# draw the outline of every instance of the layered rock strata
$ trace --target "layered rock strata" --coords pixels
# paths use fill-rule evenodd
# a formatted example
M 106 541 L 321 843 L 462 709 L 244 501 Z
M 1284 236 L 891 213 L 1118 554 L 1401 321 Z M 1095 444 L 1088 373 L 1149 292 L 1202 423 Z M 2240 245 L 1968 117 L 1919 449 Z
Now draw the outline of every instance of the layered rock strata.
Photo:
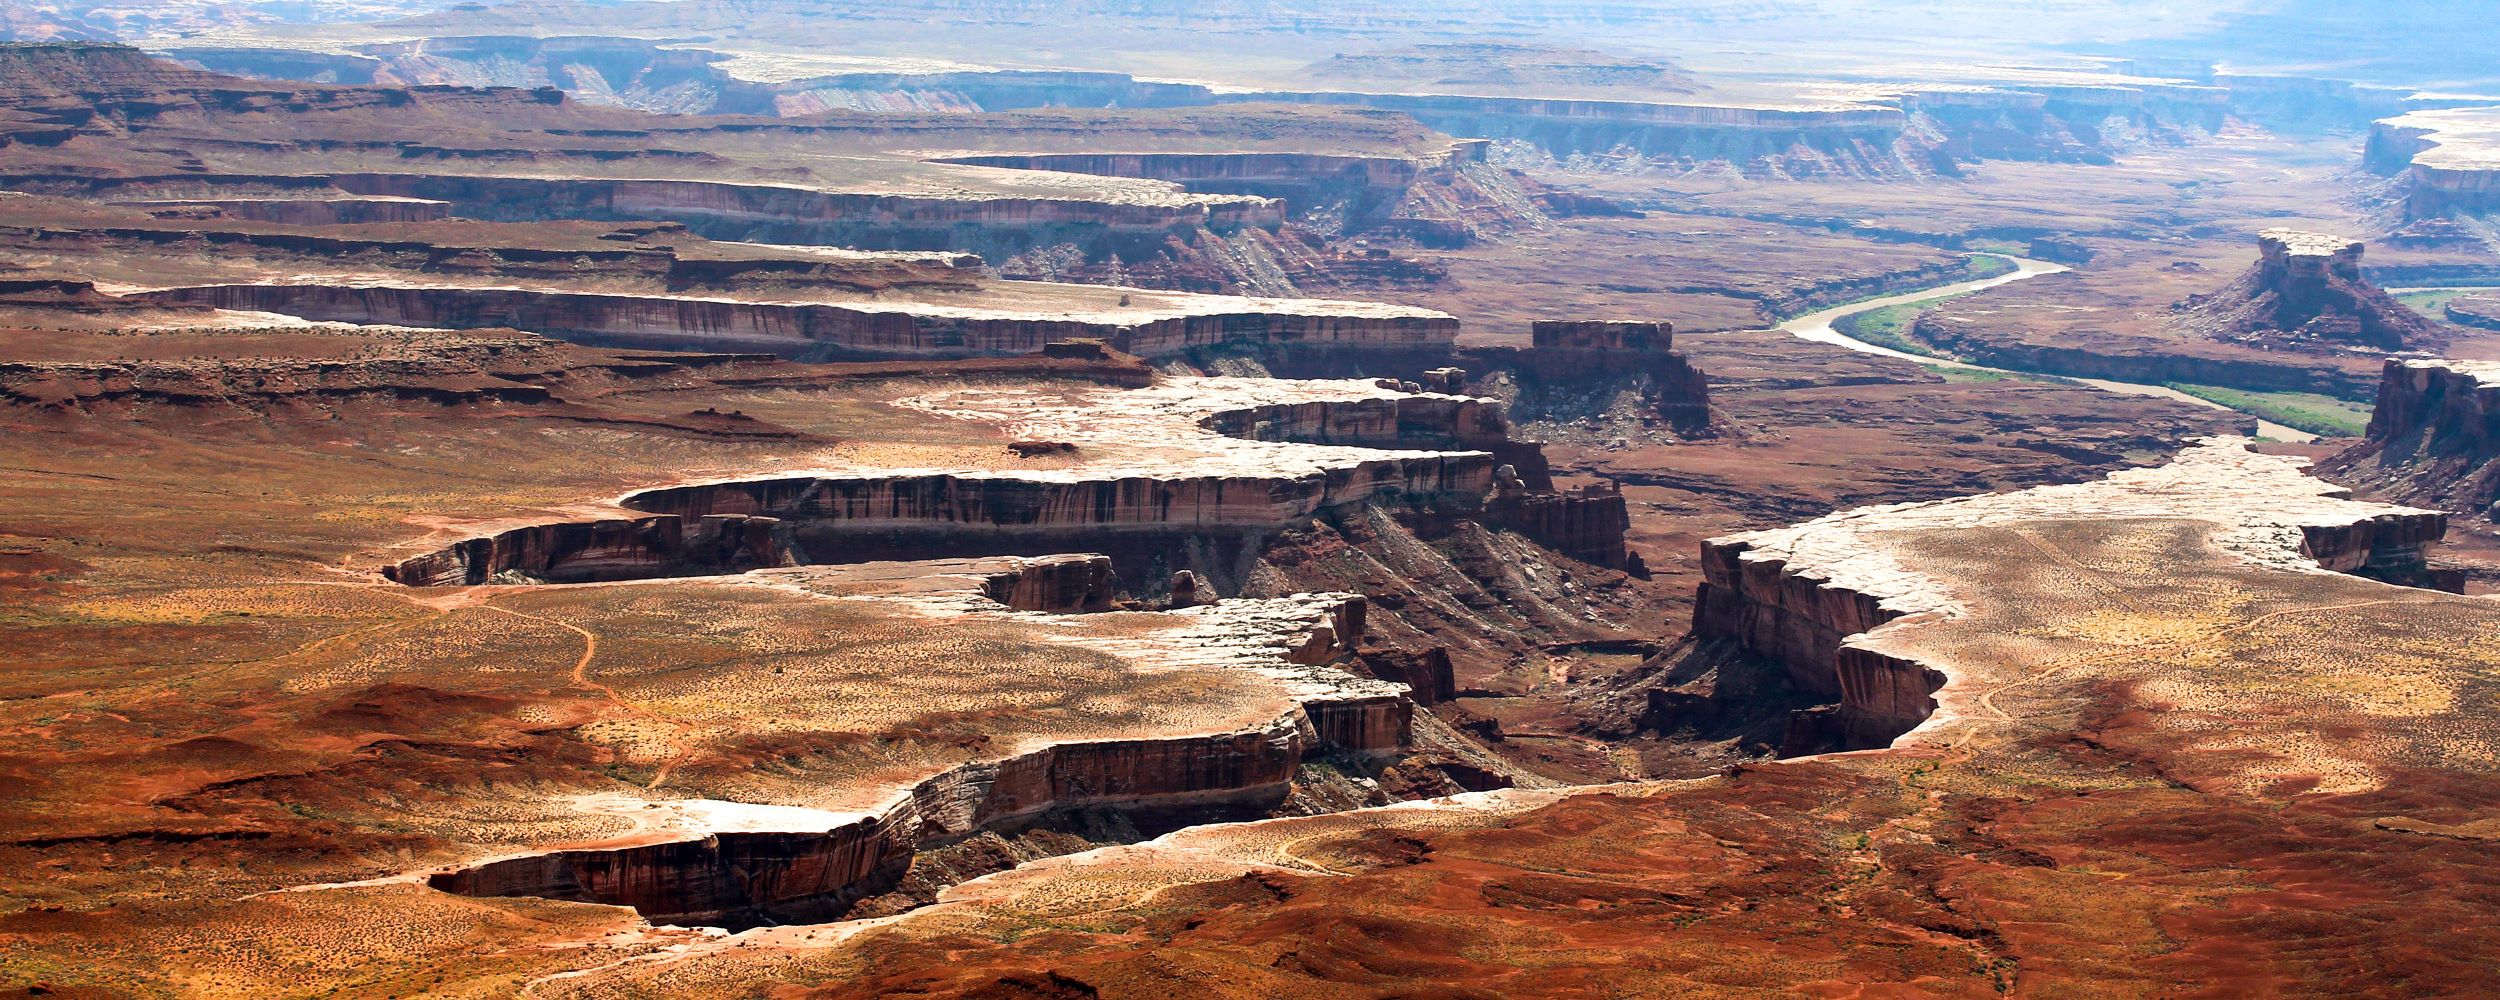
M 2489 516 L 2494 502 L 2500 500 L 2500 364 L 2436 359 L 2391 359 L 2386 362 L 2376 404 L 2363 441 L 2324 462 L 2324 468 L 2341 480 L 2364 485 L 2385 496 L 2459 513 Z
M 532 525 L 468 540 L 385 567 L 382 572 L 389 580 L 409 586 L 466 586 L 511 580 L 579 582 L 718 574 L 791 563 L 787 536 L 777 518 L 724 514 L 686 518 L 671 513 L 641 517 Z
M 1531 330 L 1531 346 L 1525 349 L 1506 347 L 1474 348 L 1462 353 L 1459 360 L 1475 375 L 1508 372 L 1520 391 L 1514 406 L 1527 415 L 1544 415 L 1559 408 L 1544 401 L 1549 396 L 1608 394 L 1611 389 L 1637 392 L 1648 409 L 1682 433 L 1705 432 L 1711 421 L 1707 379 L 1684 355 L 1673 350 L 1673 329 L 1670 323 L 1641 321 L 1535 321 Z
M 2348 503 L 2346 490 L 2301 475 L 2297 463 L 2248 451 L 2240 439 L 2216 438 L 2191 449 L 2169 466 L 2125 471 L 2098 482 L 1947 501 L 1861 508 L 1787 528 L 1711 539 L 1702 546 L 1703 583 L 1697 596 L 1693 632 L 1702 638 L 1724 638 L 1783 664 L 1798 689 L 1838 701 L 1837 716 L 1824 736 L 1846 749 L 1881 746 L 1923 725 L 1937 710 L 1936 695 L 1952 678 L 1917 658 L 1898 655 L 1886 640 L 1914 619 L 1961 614 L 1958 597 L 1902 565 L 1889 540 L 1945 527 L 2003 528 L 2022 536 L 2024 525 L 2087 513 L 2097 518 L 2199 519 L 2218 509 L 2234 512 L 2217 539 L 2228 551 L 2279 568 L 2388 574 L 2422 570 L 2423 548 L 2443 535 L 2446 515 L 2431 510 Z
M 2258 264 L 2219 292 L 2191 297 L 2179 305 L 2171 325 L 2207 339 L 2291 348 L 2328 349 L 2353 347 L 2392 352 L 2437 341 L 2437 326 L 2383 291 L 2362 275 L 2363 243 L 2346 237 L 2273 228 L 2260 234 Z
M 951 357 L 1023 354 L 1068 338 L 1100 339 L 1126 353 L 1152 357 L 1233 342 L 1278 349 L 1312 346 L 1340 349 L 1447 352 L 1459 323 L 1445 313 L 1408 307 L 1322 300 L 1241 298 L 1138 292 L 1143 304 L 1133 307 L 1002 308 L 862 297 L 851 301 L 772 301 L 744 298 L 592 293 L 559 289 L 384 283 L 288 283 L 210 285 L 168 289 L 145 295 L 149 301 L 281 314 L 326 321 L 447 328 L 512 327 L 556 335 L 679 349 L 729 346 L 817 355 L 884 357 Z
M 2402 175 L 2406 181 L 2405 212 L 2410 219 L 2431 219 L 2458 213 L 2483 214 L 2500 208 L 2500 106 L 2417 111 L 2376 122 L 2364 156 L 2371 168 L 2383 174 Z
M 1231 601 L 1169 613 L 1173 624 L 1141 634 L 1074 635 L 1059 640 L 1172 669 L 1233 669 L 1271 676 L 1296 707 L 1270 723 L 1239 730 L 1132 740 L 1050 742 L 1010 756 L 964 765 L 920 781 L 874 809 L 853 813 L 696 800 L 650 802 L 661 830 L 621 844 L 588 846 L 495 860 L 426 877 L 433 888 L 471 896 L 528 896 L 630 906 L 652 922 L 747 927 L 761 923 L 834 919 L 861 897 L 891 889 L 918 851 L 985 830 L 1010 830 L 1074 810 L 1115 809 L 1142 827 L 1172 826 L 1207 818 L 1255 816 L 1282 803 L 1305 755 L 1324 748 L 1356 753 L 1393 753 L 1409 739 L 1412 708 L 1402 686 L 1358 678 L 1333 667 L 1362 642 L 1362 600 L 1354 595 L 1302 595 L 1262 601 Z M 923 563 L 880 570 L 793 570 L 767 580 L 826 593 L 882 590 L 914 569 L 929 569 L 941 580 L 962 580 L 967 566 Z M 920 594 L 845 599 L 903 603 L 935 618 L 1010 613 L 970 589 L 957 591 L 941 583 Z
M 1463 163 L 1483 162 L 1488 144 L 1481 139 L 1451 142 L 1448 151 L 1437 157 L 1399 157 L 1351 154 L 1234 152 L 968 154 L 940 158 L 938 162 L 1028 170 L 1043 170 L 1168 181 L 1200 193 L 1224 193 L 1281 199 L 1292 212 L 1331 202 L 1346 201 L 1357 215 L 1367 214 L 1369 207 L 1396 200 L 1426 174 L 1447 173 Z
M 1559 553 L 1600 566 L 1646 572 L 1624 543 L 1630 526 L 1629 509 L 1619 488 L 1610 483 L 1597 483 L 1566 492 L 1531 492 L 1524 489 L 1498 490 L 1481 517 L 1486 524 L 1517 532 Z
M 2459 296 L 2448 301 L 2443 308 L 2443 314 L 2449 321 L 2457 324 L 2485 329 L 2500 330 L 2500 294 L 2490 293 L 2476 293 Z
M 1159 239 L 1176 230 L 1281 226 L 1287 210 L 1280 200 L 1247 195 L 1188 194 L 1173 186 L 1160 197 L 1039 197 L 992 193 L 906 194 L 831 190 L 686 179 L 544 178 L 487 175 L 340 173 L 327 179 L 350 193 L 447 202 L 467 216 L 494 219 L 600 218 L 624 220 L 662 218 L 698 223 L 770 224 L 814 232 L 821 242 L 898 249 L 942 249 L 953 243 L 955 227 L 1085 226 Z
M 923 557 L 1110 551 L 1139 590 L 1181 568 L 1232 577 L 1254 536 L 1312 517 L 1372 503 L 1436 515 L 1471 515 L 1494 493 L 1498 457 L 1475 447 L 1511 444 L 1497 404 L 1466 397 L 1413 393 L 1364 382 L 1170 377 L 1141 389 L 1095 388 L 1072 396 L 1019 388 L 968 388 L 902 400 L 904 407 L 1009 428 L 1017 439 L 1054 442 L 1089 460 L 1065 470 L 835 468 L 772 477 L 663 487 L 629 495 L 618 505 L 635 516 L 508 528 L 401 561 L 386 572 L 395 580 L 416 585 L 475 585 L 505 574 L 548 580 L 616 579 L 795 562 L 840 563 Z M 741 526 L 756 542 L 720 551 L 687 541 L 687 525 Z M 1603 556 L 1604 542 L 1583 524 L 1572 536 L 1581 549 Z

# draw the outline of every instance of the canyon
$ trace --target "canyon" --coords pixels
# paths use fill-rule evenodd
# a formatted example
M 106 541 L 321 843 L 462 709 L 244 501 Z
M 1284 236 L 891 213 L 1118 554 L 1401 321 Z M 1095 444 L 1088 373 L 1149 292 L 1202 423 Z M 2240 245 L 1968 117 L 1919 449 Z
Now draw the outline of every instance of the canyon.
M 2258 260 L 2232 281 L 2213 291 L 2197 292 L 2155 309 L 2138 291 L 2123 301 L 2140 311 L 2111 317 L 2109 305 L 2075 308 L 2076 301 L 2111 302 L 2114 283 L 2139 278 L 2141 272 L 2098 279 L 2069 272 L 2031 282 L 2033 303 L 1969 311 L 1950 304 L 1919 314 L 1908 335 L 1925 349 L 1994 366 L 2050 374 L 2151 384 L 2184 383 L 2265 391 L 2310 392 L 2345 398 L 2365 398 L 2374 387 L 2377 362 L 2386 353 L 2442 347 L 2452 330 L 2397 301 L 2364 274 L 2362 241 L 2330 235 L 2271 228 L 2257 234 Z
M 1961 0 L 1263 5 L 951 0 L 904 9 L 845 0 L 35 4 L 0 12 L 0 631 L 0 996 L 1287 997 L 2470 995 L 2488 978 L 2500 617 L 2491 299 L 2500 246 L 2473 177 L 2495 79 L 2470 56 L 2488 29 L 2406 0 L 2363 18 L 2335 0 L 2193 8 L 2104 0 L 2005 12 Z

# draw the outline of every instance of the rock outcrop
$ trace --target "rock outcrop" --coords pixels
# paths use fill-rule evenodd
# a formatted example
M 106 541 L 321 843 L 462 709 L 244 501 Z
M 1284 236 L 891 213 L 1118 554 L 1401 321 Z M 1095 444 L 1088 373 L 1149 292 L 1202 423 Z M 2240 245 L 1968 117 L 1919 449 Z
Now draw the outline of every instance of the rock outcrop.
M 1099 388 L 1075 398 L 1025 390 L 973 388 L 908 399 L 904 404 L 930 412 L 1007 423 L 1082 455 L 1100 447 L 1111 457 L 1069 469 L 1042 472 L 862 469 L 656 488 L 625 497 L 618 517 L 502 529 L 402 561 L 385 572 L 411 585 L 475 585 L 508 573 L 529 579 L 569 581 L 732 571 L 793 561 L 820 564 L 923 558 L 1106 552 L 1130 574 L 1129 587 L 1144 594 L 1182 568 L 1229 589 L 1241 555 L 1261 535 L 1313 517 L 1379 504 L 1429 518 L 1476 516 L 1496 490 L 1497 448 L 1541 460 L 1535 445 L 1511 441 L 1498 404 L 1472 398 L 1407 392 L 1370 383 L 1173 377 L 1145 389 Z M 1583 558 L 1622 566 L 1620 497 L 1591 496 L 1556 500 L 1519 517 L 1522 529 L 1569 545 Z M 1179 448 L 1142 461 L 1118 457 L 1144 441 Z M 753 541 L 721 548 L 730 535 Z
M 2490 515 L 2492 504 L 2500 499 L 2500 364 L 2448 360 L 2390 359 L 2386 363 L 2377 401 L 2363 441 L 2327 460 L 2322 467 L 2330 474 L 2395 499 L 2463 514 Z
M 1565 492 L 1530 492 L 1523 484 L 1514 488 L 1498 488 L 1481 517 L 1486 524 L 1518 532 L 1557 552 L 1592 564 L 1646 574 L 1638 559 L 1625 547 L 1625 536 L 1630 527 L 1629 510 L 1620 489 L 1611 483 L 1596 483 Z
M 2378 173 L 2403 176 L 2406 217 L 2419 221 L 2457 214 L 2481 215 L 2500 209 L 2500 107 L 2486 106 L 2418 111 L 2376 122 L 2364 156 L 2368 165 Z
M 2292 349 L 2327 350 L 2350 348 L 2391 351 L 2422 347 L 2439 341 L 2437 325 L 2388 295 L 2362 275 L 2363 242 L 2343 237 L 2278 229 L 2261 233 L 2259 263 L 2219 292 L 2191 297 L 2175 307 L 2171 326 L 2210 340 Z
M 2473 293 L 2450 299 L 2443 308 L 2444 315 L 2451 322 L 2461 325 L 2487 329 L 2500 330 L 2500 294 L 2490 293 Z
M 792 562 L 786 535 L 778 519 L 731 514 L 691 517 L 661 514 L 644 517 L 532 525 L 464 541 L 383 568 L 385 577 L 408 586 L 465 586 L 496 582 L 537 581 L 568 583 L 730 573 Z
M 732 346 L 817 356 L 950 357 L 1025 354 L 1056 341 L 1079 338 L 1101 339 L 1126 353 L 1152 357 L 1221 344 L 1246 344 L 1258 348 L 1445 352 L 1457 333 L 1457 320 L 1437 311 L 1375 304 L 1293 299 L 1254 299 L 1157 293 L 1137 308 L 1012 309 L 864 298 L 851 302 L 761 301 L 741 298 L 595 293 L 560 289 L 401 284 L 266 283 L 182 287 L 146 294 L 149 301 L 293 315 L 313 320 L 445 328 L 510 327 L 557 335 L 677 349 Z
M 1711 421 L 1707 380 L 1682 354 L 1674 350 L 1670 323 L 1639 321 L 1534 321 L 1530 348 L 1474 348 L 1462 353 L 1461 361 L 1473 375 L 1508 373 L 1518 391 L 1511 410 L 1519 419 L 1578 418 L 1591 401 L 1609 401 L 1619 392 L 1634 392 L 1659 419 L 1686 434 L 1706 432 Z
M 331 174 L 331 184 L 354 194 L 443 201 L 472 217 L 495 219 L 591 218 L 620 220 L 671 219 L 695 224 L 774 225 L 785 235 L 803 231 L 822 243 L 877 249 L 938 250 L 953 246 L 956 227 L 1096 227 L 1160 240 L 1174 231 L 1203 227 L 1222 231 L 1246 226 L 1271 227 L 1283 224 L 1286 209 L 1281 201 L 1253 196 L 1168 194 L 1157 198 L 1041 197 L 994 194 L 895 194 L 806 189 L 787 186 L 680 179 L 540 178 L 486 175 L 350 173 Z
M 2088 510 L 2101 517 L 2200 518 L 2215 495 L 2232 494 L 2234 517 L 2216 538 L 2224 548 L 2269 565 L 2406 580 L 2429 578 L 2423 551 L 2445 533 L 2446 515 L 2432 510 L 2346 503 L 2346 491 L 2303 476 L 2290 461 L 2249 453 L 2239 439 L 2212 439 L 2167 466 L 2123 472 L 2098 482 L 1949 501 L 1861 508 L 1783 529 L 1707 540 L 1702 549 L 1703 582 L 1697 595 L 1693 631 L 1697 637 L 1733 639 L 1745 649 L 1783 664 L 1797 689 L 1837 701 L 1836 711 L 1804 718 L 1810 733 L 1791 732 L 1791 751 L 1880 747 L 1922 725 L 1937 710 L 1936 693 L 1952 679 L 1937 667 L 1892 653 L 1878 637 L 1906 619 L 1959 614 L 1957 598 L 1899 565 L 1885 532 L 1952 526 L 2022 532 L 2026 523 L 2058 519 L 2063 511 Z
M 1333 667 L 1362 644 L 1362 599 L 1350 595 L 1300 595 L 1276 600 L 1224 602 L 1173 613 L 1180 623 L 1133 638 L 1090 644 L 1123 655 L 1179 656 L 1274 675 L 1283 681 L 1297 707 L 1272 722 L 1248 729 L 1169 738 L 1048 743 L 1025 753 L 968 764 L 918 782 L 881 807 L 862 814 L 708 801 L 655 803 L 687 818 L 668 831 L 623 842 L 500 859 L 430 875 L 427 884 L 445 891 L 477 896 L 528 896 L 630 906 L 654 923 L 749 927 L 764 923 L 836 919 L 858 899 L 893 888 L 918 850 L 986 830 L 1017 830 L 1077 810 L 1115 810 L 1140 828 L 1163 829 L 1211 819 L 1256 817 L 1282 804 L 1305 756 L 1324 748 L 1359 754 L 1395 752 L 1409 740 L 1413 704 L 1401 687 L 1355 677 Z M 935 615 L 997 614 L 941 596 L 884 598 L 925 604 Z

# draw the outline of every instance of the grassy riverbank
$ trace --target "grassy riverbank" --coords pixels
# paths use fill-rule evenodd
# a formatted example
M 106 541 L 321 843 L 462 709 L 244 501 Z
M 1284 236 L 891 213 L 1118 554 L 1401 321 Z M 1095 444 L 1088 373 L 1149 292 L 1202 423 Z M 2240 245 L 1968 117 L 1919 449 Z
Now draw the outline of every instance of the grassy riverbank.
M 2185 383 L 2168 383 L 2169 388 L 2298 430 L 2329 437 L 2352 437 L 2362 435 L 2371 414 L 2371 406 L 2320 394 L 2296 392 L 2263 392 Z

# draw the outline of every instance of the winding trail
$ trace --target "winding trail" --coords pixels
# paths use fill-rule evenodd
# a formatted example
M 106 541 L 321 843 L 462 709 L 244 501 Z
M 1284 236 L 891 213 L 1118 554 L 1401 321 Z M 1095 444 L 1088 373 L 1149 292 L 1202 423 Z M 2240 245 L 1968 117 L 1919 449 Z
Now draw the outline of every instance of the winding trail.
M 2070 271 L 2067 266 L 2003 254 L 1981 254 L 1973 256 L 1999 257 L 2014 264 L 2017 270 L 1992 277 L 1870 299 L 1809 313 L 1779 324 L 1775 329 L 1803 339 L 1924 366 L 1953 368 L 1970 371 L 2057 378 L 2120 394 L 2164 398 L 2205 408 L 2238 413 L 2242 411 L 2163 386 L 2074 377 L 1985 366 L 1945 357 L 1914 354 L 1855 339 L 1837 330 L 1835 323 L 1842 318 L 1903 304 L 1960 296 L 2043 275 Z M 2316 442 L 2317 435 L 2258 418 L 2258 434 L 2271 439 L 2298 442 Z
M 657 769 L 645 789 L 656 789 L 666 782 L 677 765 L 691 754 L 693 748 L 684 741 L 683 735 L 689 724 L 666 717 L 634 702 L 609 686 L 592 679 L 586 670 L 598 652 L 598 636 L 589 630 L 568 622 L 488 604 L 479 604 L 479 609 L 537 622 L 571 631 L 584 639 L 585 647 L 568 675 L 574 686 L 597 692 L 619 708 L 634 716 L 666 726 L 671 731 L 666 741 L 674 754 Z

